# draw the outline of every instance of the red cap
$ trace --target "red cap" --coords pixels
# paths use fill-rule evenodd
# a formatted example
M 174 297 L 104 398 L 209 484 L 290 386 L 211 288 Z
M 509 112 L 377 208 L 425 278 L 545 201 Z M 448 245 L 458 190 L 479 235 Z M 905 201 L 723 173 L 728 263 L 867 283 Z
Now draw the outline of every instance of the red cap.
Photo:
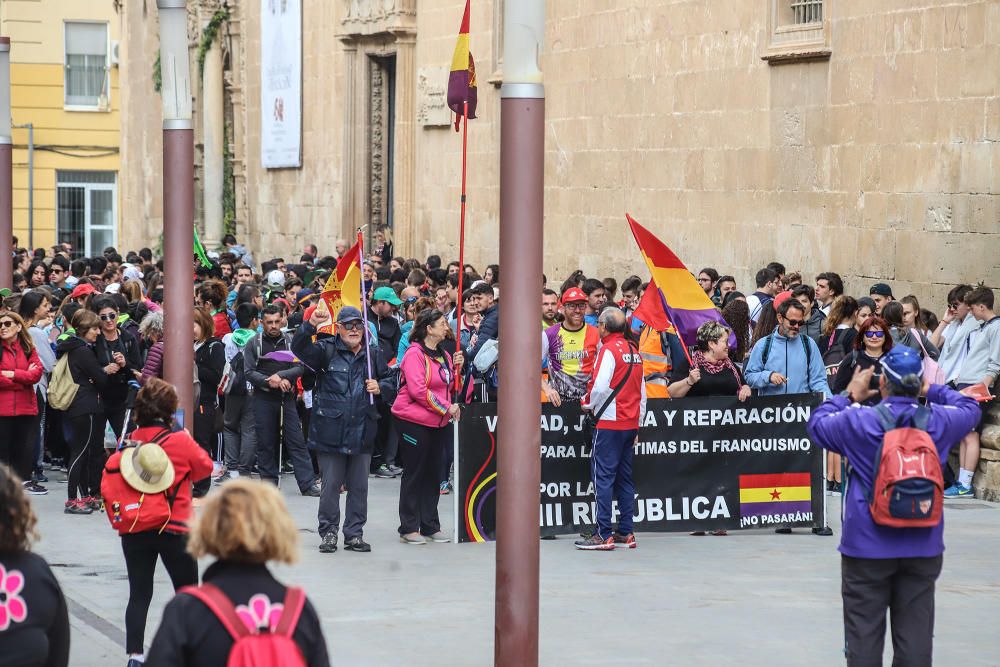
M 96 293 L 96 288 L 92 285 L 88 283 L 84 283 L 76 286 L 71 292 L 70 297 L 75 299 L 90 294 Z
M 791 290 L 786 290 L 776 295 L 773 300 L 773 309 L 777 312 L 780 307 L 782 303 L 791 298 L 792 294 Z
M 561 304 L 565 305 L 572 302 L 587 301 L 587 296 L 582 290 L 576 287 L 571 287 L 564 292 L 561 298 Z

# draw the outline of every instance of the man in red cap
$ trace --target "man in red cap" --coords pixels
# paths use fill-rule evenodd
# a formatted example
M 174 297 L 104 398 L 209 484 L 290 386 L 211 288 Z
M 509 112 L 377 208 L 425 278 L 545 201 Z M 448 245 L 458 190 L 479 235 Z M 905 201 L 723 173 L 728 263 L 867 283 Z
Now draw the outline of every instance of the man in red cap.
M 542 356 L 548 361 L 548 380 L 542 380 L 542 390 L 548 401 L 558 407 L 564 400 L 577 400 L 583 397 L 592 374 L 600 338 L 597 328 L 585 323 L 584 318 L 586 313 L 588 297 L 580 288 L 572 287 L 564 291 L 561 300 L 565 320 L 543 331 Z
M 90 296 L 97 292 L 97 291 L 93 285 L 88 283 L 83 283 L 76 286 L 70 294 L 70 298 L 78 302 L 82 307 L 87 307 Z

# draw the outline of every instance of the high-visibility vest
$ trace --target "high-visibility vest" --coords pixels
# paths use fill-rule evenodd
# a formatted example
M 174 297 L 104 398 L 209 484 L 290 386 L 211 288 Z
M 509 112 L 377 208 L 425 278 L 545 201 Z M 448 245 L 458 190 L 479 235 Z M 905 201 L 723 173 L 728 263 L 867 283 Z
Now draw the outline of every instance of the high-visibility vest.
M 648 398 L 669 398 L 668 387 L 670 383 L 670 373 L 672 369 L 671 357 L 668 349 L 664 349 L 660 332 L 647 325 L 640 334 L 639 351 L 642 358 L 644 379 Z

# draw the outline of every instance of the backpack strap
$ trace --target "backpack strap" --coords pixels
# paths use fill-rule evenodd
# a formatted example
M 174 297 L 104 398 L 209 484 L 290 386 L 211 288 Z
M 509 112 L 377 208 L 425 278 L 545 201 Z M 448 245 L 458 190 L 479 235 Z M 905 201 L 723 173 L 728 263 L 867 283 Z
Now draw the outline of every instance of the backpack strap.
M 773 339 L 773 334 L 768 334 L 765 338 L 765 344 L 763 349 L 761 362 L 762 366 L 766 366 L 771 348 Z
M 884 431 L 889 431 L 895 428 L 897 423 L 895 418 L 885 404 L 881 403 L 874 408 L 879 420 L 879 422 Z
M 913 414 L 912 419 L 912 427 L 925 432 L 928 430 L 929 419 L 931 411 L 926 405 L 920 405 Z
M 801 335 L 801 333 L 799 337 L 802 342 L 804 349 L 806 359 L 807 369 L 806 367 L 807 375 L 807 379 L 810 374 L 810 370 L 811 358 L 812 355 L 810 341 L 808 340 L 809 336 Z
M 204 583 L 200 586 L 187 586 L 182 588 L 179 593 L 191 595 L 202 602 L 224 626 L 231 636 L 234 642 L 252 634 L 238 615 L 233 604 L 225 594 L 216 586 L 210 583 Z M 286 612 L 283 612 L 283 619 Z
M 286 591 L 286 594 L 283 605 L 283 610 L 275 629 L 274 634 L 291 638 L 299 620 L 306 598 L 303 589 L 289 586 Z

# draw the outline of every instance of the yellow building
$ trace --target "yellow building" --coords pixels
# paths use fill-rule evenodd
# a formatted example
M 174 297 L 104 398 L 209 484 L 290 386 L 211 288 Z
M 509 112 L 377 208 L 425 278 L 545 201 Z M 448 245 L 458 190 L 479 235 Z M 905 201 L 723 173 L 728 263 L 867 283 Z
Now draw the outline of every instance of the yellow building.
M 118 237 L 120 117 L 117 57 L 119 23 L 113 0 L 22 0 L 0 2 L 0 33 L 11 38 L 11 87 L 13 130 L 13 229 L 20 247 L 48 247 L 58 242 L 72 244 L 73 256 L 91 256 L 116 243 Z

